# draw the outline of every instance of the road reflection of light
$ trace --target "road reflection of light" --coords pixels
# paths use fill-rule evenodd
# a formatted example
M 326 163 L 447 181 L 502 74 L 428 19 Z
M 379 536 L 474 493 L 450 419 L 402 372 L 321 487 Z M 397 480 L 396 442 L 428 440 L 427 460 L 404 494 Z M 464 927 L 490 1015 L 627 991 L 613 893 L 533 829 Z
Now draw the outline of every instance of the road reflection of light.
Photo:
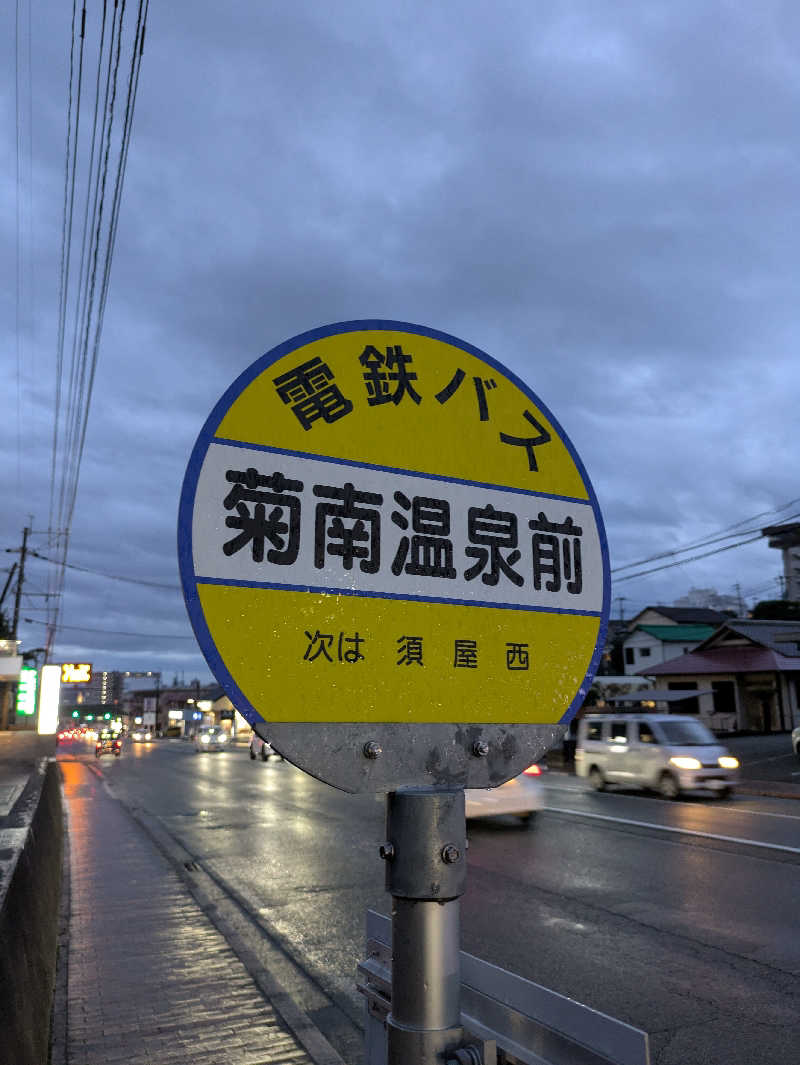
M 591 931 L 590 927 L 580 922 L 560 917 L 545 917 L 540 919 L 542 925 L 555 928 L 560 928 L 565 931 L 582 932 L 587 932 Z

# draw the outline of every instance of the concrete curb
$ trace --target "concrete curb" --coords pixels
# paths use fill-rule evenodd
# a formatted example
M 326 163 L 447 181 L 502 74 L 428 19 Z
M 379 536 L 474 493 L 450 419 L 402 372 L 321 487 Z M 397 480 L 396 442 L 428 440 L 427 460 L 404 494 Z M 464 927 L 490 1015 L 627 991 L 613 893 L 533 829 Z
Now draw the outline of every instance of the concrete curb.
M 62 855 L 62 882 L 61 901 L 58 918 L 58 932 L 55 983 L 51 1029 L 51 1044 L 49 1065 L 67 1065 L 68 1013 L 69 929 L 71 913 L 71 877 L 68 808 L 64 797 L 62 777 L 60 781 L 62 808 L 63 842 Z
M 62 866 L 63 812 L 58 768 L 53 757 L 40 760 L 7 820 L 13 822 L 0 831 L 0 853 L 6 860 L 0 890 L 0 1060 L 20 1065 L 46 1065 L 49 1053 L 51 1012 L 54 992 Z

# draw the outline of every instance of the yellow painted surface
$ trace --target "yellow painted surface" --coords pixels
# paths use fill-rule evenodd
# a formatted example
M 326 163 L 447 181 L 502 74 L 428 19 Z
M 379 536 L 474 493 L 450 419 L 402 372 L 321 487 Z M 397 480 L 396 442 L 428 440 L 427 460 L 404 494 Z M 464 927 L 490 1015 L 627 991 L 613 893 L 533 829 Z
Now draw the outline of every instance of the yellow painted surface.
M 443 341 L 405 332 L 380 330 L 345 333 L 318 340 L 285 356 L 254 380 L 233 403 L 217 431 L 217 437 L 420 472 L 587 499 L 588 493 L 579 472 L 568 451 L 545 416 L 517 386 L 485 362 Z M 290 406 L 282 402 L 273 382 L 276 377 L 316 357 L 328 365 L 343 396 L 353 403 L 353 411 L 328 424 L 320 418 L 305 430 Z M 399 401 L 369 406 L 363 368 L 358 358 L 369 343 L 385 354 L 387 345 L 399 345 L 412 359 L 406 369 L 418 376 L 412 383 L 422 400 L 417 406 L 407 394 Z M 501 442 L 499 432 L 523 438 L 535 437 L 536 431 L 523 415 L 528 410 L 550 434 L 552 440 L 535 448 L 538 471 L 530 471 L 525 448 Z M 494 382 L 496 387 L 484 386 L 490 419 L 480 422 L 474 377 Z M 442 405 L 434 397 L 449 384 L 459 369 L 466 374 L 458 390 Z
M 213 641 L 240 690 L 266 721 L 356 722 L 363 721 L 397 722 L 555 723 L 563 716 L 585 675 L 597 639 L 600 619 L 593 617 L 254 588 L 199 585 L 198 592 Z M 424 665 L 400 664 L 399 637 L 421 637 Z M 475 640 L 477 647 L 477 668 L 454 668 L 455 640 Z M 507 668 L 507 643 L 528 644 L 529 669 L 516 671 Z M 304 657 L 313 641 L 311 655 L 321 644 L 305 635 L 333 635 L 329 661 L 321 654 L 312 661 Z M 344 652 L 354 651 L 353 637 L 358 633 L 363 661 L 339 661 L 339 634 Z

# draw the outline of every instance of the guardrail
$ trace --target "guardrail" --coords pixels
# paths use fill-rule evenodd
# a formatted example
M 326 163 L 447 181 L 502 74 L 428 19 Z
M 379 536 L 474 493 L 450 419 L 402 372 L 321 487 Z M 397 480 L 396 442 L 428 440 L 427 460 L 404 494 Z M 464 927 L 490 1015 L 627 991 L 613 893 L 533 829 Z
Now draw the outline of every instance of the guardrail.
M 462 951 L 460 955 L 461 971 L 461 1019 L 464 1027 L 484 1051 L 484 1064 L 496 1043 L 497 1065 L 650 1065 L 648 1037 L 645 1032 Z M 366 998 L 365 1057 L 367 1065 L 386 1065 L 386 1019 L 391 1009 L 392 968 L 391 963 L 391 919 L 368 909 L 367 914 L 367 957 L 357 968 L 357 988 Z

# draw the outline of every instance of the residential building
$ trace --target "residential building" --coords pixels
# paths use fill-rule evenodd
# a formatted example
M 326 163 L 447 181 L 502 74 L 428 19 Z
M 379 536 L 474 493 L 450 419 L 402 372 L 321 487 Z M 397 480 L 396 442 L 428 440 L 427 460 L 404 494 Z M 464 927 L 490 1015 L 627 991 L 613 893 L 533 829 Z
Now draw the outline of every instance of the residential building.
M 786 731 L 800 725 L 800 624 L 795 621 L 772 621 L 729 619 L 693 650 L 657 665 L 640 669 L 639 673 L 666 685 L 667 690 L 694 694 L 691 703 L 685 705 L 685 711 L 696 713 L 715 731 Z
M 705 624 L 682 624 L 644 625 L 640 624 L 635 626 L 623 640 L 622 649 L 625 675 L 637 674 L 651 665 L 655 665 L 691 651 L 715 631 L 716 626 Z
M 625 674 L 630 675 L 645 672 L 647 667 L 661 663 L 691 650 L 710 635 L 721 624 L 729 619 L 729 615 L 707 607 L 683 607 L 652 605 L 642 610 L 627 623 L 627 635 L 622 637 L 622 667 Z

